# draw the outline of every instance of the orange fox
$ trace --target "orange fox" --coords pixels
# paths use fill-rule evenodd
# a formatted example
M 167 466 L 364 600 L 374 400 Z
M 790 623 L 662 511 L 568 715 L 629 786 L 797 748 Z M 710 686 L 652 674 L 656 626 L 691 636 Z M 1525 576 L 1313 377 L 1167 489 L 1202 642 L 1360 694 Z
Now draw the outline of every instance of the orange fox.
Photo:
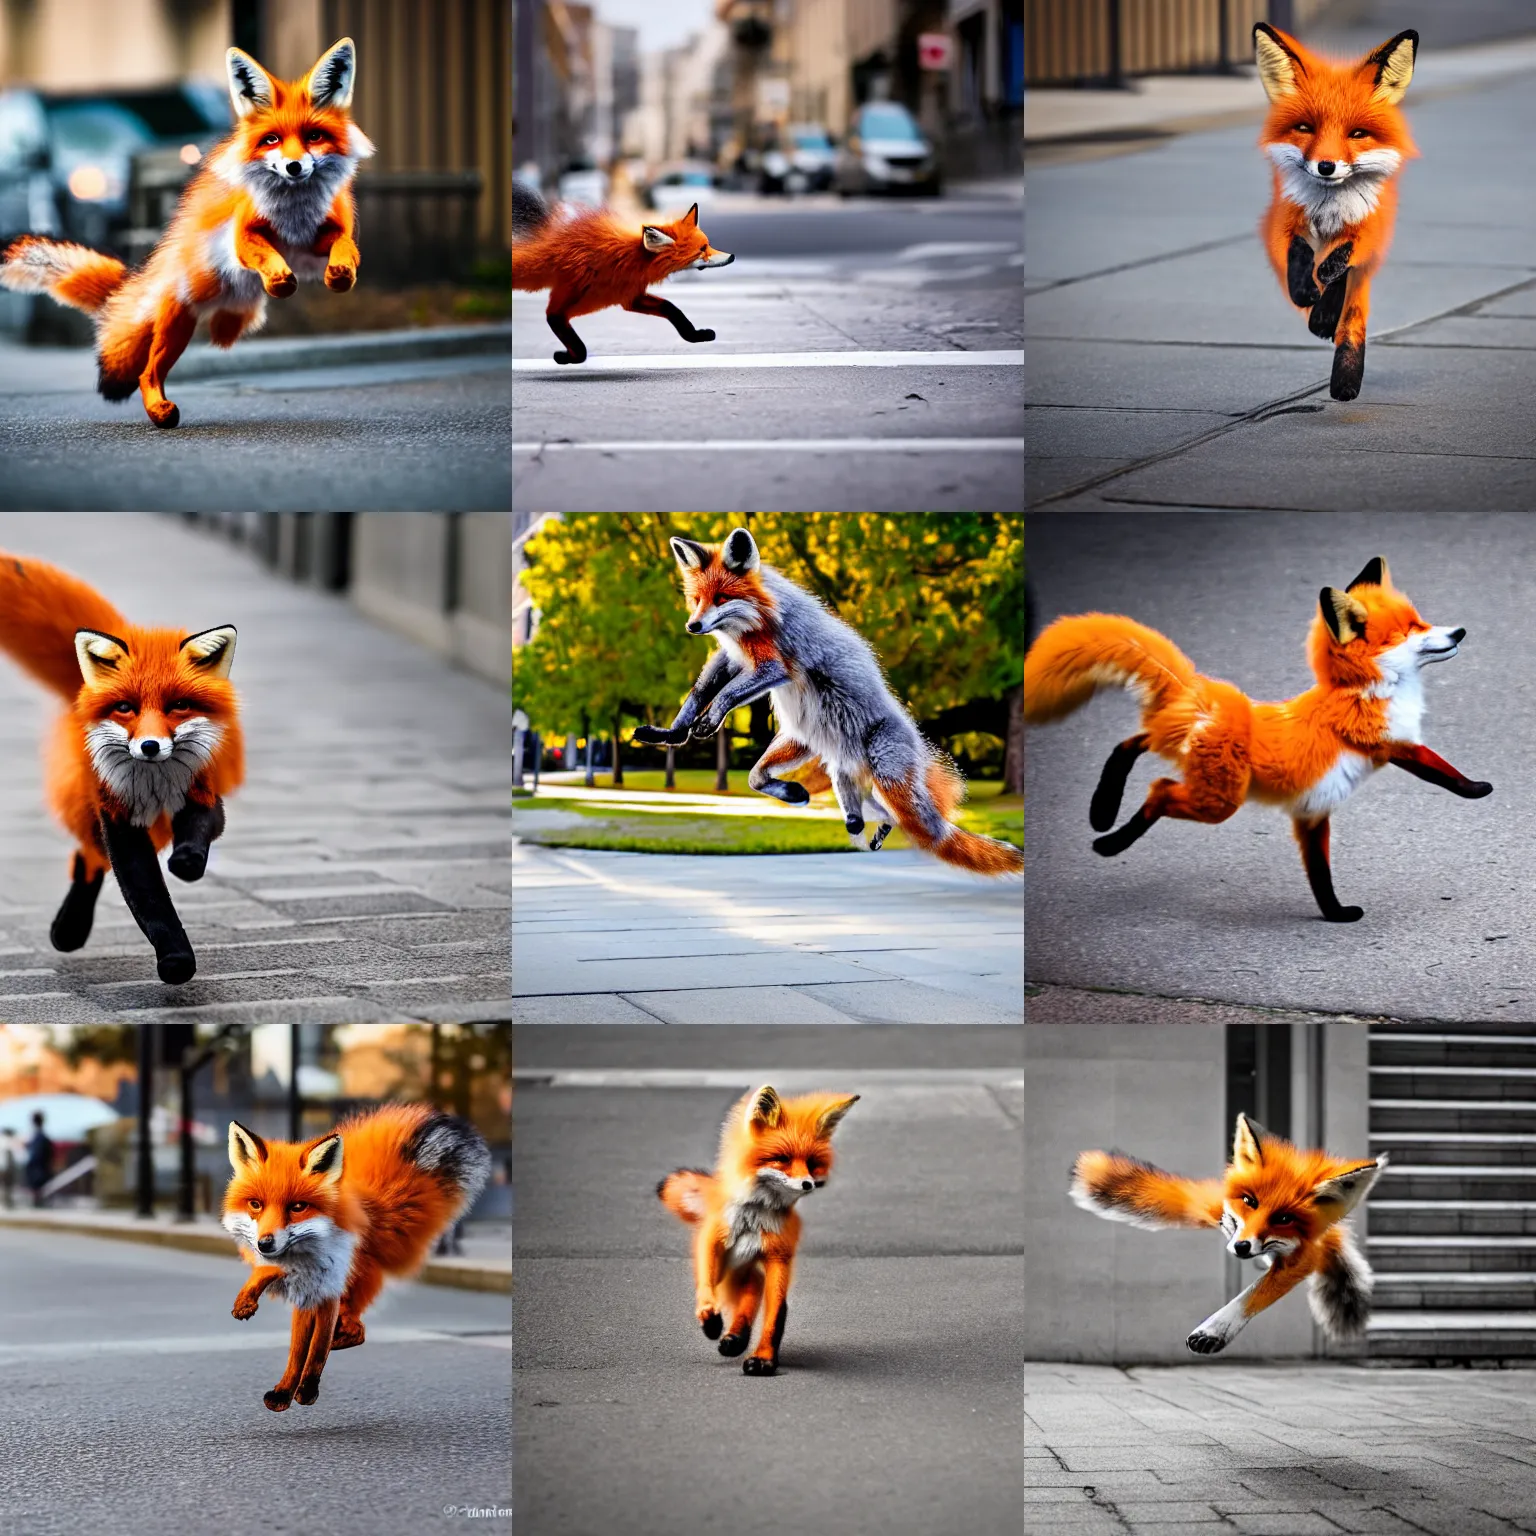
M 132 626 L 106 599 L 75 577 L 42 562 L 0 553 L 0 649 L 65 701 L 47 760 L 48 793 L 57 818 L 76 840 L 71 886 L 51 926 L 51 942 L 61 952 L 77 951 L 88 939 L 105 871 L 112 868 L 128 908 L 156 951 L 158 975 L 167 983 L 184 983 L 196 972 L 194 954 L 166 888 L 156 853 L 171 843 L 170 872 L 186 882 L 202 878 L 212 842 L 225 830 L 224 800 L 243 780 L 243 743 L 236 694 L 229 680 L 237 636 L 233 625 L 193 632 Z
M 270 1411 L 283 1412 L 295 1398 L 302 1406 L 315 1403 L 328 1352 L 364 1343 L 362 1315 L 376 1298 L 387 1276 L 409 1276 L 422 1266 L 440 1234 L 471 1206 L 490 1175 L 490 1153 L 479 1133 L 465 1121 L 420 1105 L 392 1104 L 345 1121 L 333 1131 L 304 1143 L 266 1141 L 234 1121 L 229 1126 L 228 1151 L 234 1172 L 226 1191 L 222 1225 L 235 1237 L 253 1271 L 237 1297 L 231 1314 L 240 1321 L 254 1316 L 264 1292 L 287 1299 L 293 1308 L 290 1354 L 282 1379 L 263 1399 Z
M 1187 1349 L 1200 1354 L 1218 1353 L 1257 1315 L 1310 1276 L 1309 1301 L 1316 1320 L 1333 1339 L 1359 1335 L 1369 1316 L 1373 1277 L 1345 1219 L 1364 1198 L 1388 1162 L 1386 1154 L 1367 1159 L 1337 1159 L 1322 1151 L 1301 1149 L 1242 1114 L 1237 1116 L 1232 1159 L 1223 1178 L 1189 1180 L 1118 1152 L 1086 1151 L 1076 1159 L 1069 1194 L 1076 1204 L 1103 1217 L 1151 1229 L 1220 1227 L 1226 1237 L 1228 1252 L 1240 1259 L 1254 1259 L 1266 1273 L 1197 1327 L 1186 1339 Z
M 696 1227 L 693 1250 L 697 1318 L 707 1339 L 718 1340 L 719 1354 L 732 1358 L 745 1352 L 760 1308 L 764 1323 L 755 1349 L 742 1364 L 745 1375 L 775 1375 L 787 1318 L 787 1298 L 801 1227 L 797 1201 L 827 1182 L 832 1163 L 831 1135 L 860 1095 L 814 1094 L 784 1099 L 768 1084 L 745 1096 L 733 1109 L 723 1125 L 717 1170 L 678 1169 L 658 1183 L 657 1194 L 674 1215 Z
M 225 56 L 237 124 L 232 135 L 212 150 L 184 192 L 169 227 L 143 267 L 130 273 L 119 260 L 79 246 L 25 235 L 10 245 L 0 265 L 0 284 L 17 291 L 44 293 L 95 316 L 99 391 L 107 400 L 122 401 L 137 387 L 153 424 L 175 428 L 181 413 L 164 394 L 167 375 L 190 341 L 200 316 L 207 314 L 212 344 L 226 348 L 264 322 L 266 298 L 294 294 L 299 280 L 320 280 L 337 293 L 353 287 L 359 264 L 352 183 L 359 161 L 375 153 L 373 145 L 349 117 L 355 74 L 355 44 L 346 37 L 329 49 L 303 78 L 290 84 L 273 79 L 251 56 L 234 47 Z
M 1493 786 L 1470 780 L 1419 741 L 1424 704 L 1421 668 L 1456 655 L 1466 629 L 1429 626 L 1392 583 L 1384 561 L 1378 556 L 1343 590 L 1323 587 L 1307 645 L 1316 686 L 1283 703 L 1257 703 L 1229 683 L 1203 676 L 1166 637 L 1126 617 L 1093 613 L 1059 619 L 1044 629 L 1025 657 L 1025 717 L 1036 724 L 1066 716 L 1103 687 L 1121 686 L 1138 694 L 1143 729 L 1113 749 L 1092 798 L 1089 815 L 1097 854 L 1121 854 L 1163 816 L 1212 824 L 1226 820 L 1249 798 L 1278 806 L 1289 813 L 1316 903 L 1327 921 L 1353 922 L 1363 909 L 1338 903 L 1329 861 L 1329 817 L 1371 773 L 1388 762 L 1465 799 L 1484 798 Z M 1141 809 L 1111 833 L 1130 770 L 1148 749 L 1179 765 L 1183 777 L 1155 779 Z
M 714 341 L 713 329 L 696 329 L 678 307 L 647 292 L 649 288 L 681 270 L 721 267 L 732 263 L 735 256 L 714 249 L 698 226 L 698 204 L 675 222 L 647 224 L 637 230 L 607 210 L 552 211 L 532 188 L 513 180 L 513 288 L 522 291 L 550 290 L 546 322 L 565 346 L 553 354 L 556 364 L 579 364 L 588 358 L 586 347 L 569 322 L 572 318 L 616 306 L 669 320 L 682 338 L 691 343 Z
M 1257 23 L 1254 34 L 1259 77 L 1272 106 L 1259 141 L 1272 162 L 1273 200 L 1261 224 L 1261 234 L 1276 274 L 1294 304 L 1308 311 L 1310 332 L 1336 343 L 1330 390 L 1332 398 L 1346 402 L 1358 396 L 1363 376 L 1370 281 L 1385 259 L 1396 215 L 1396 178 L 1405 159 L 1418 155 L 1399 105 L 1411 81 L 1418 43 L 1418 33 L 1405 29 L 1359 61 L 1349 63 L 1322 58 L 1271 25 Z

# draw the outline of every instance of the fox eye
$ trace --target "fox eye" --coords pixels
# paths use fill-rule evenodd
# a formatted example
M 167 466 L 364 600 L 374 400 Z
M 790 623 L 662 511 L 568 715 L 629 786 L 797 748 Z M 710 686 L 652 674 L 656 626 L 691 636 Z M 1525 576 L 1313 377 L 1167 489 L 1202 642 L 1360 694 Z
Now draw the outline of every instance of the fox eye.
M 1362 128 L 1358 128 L 1351 131 L 1348 136 L 1351 139 L 1362 139 L 1369 136 L 1369 131 Z
M 325 139 L 327 134 L 322 130 L 313 128 L 306 131 L 304 135 L 305 142 L 310 143 L 316 143 Z
M 259 1213 L 262 1208 L 262 1203 L 260 1199 L 252 1198 L 247 1201 L 248 1206 L 253 1213 Z
M 1256 1199 L 1250 1194 L 1245 1194 L 1241 1197 L 1244 1204 L 1251 1209 L 1257 1209 L 1258 1203 Z
M 197 707 L 195 703 L 188 699 L 183 698 L 172 701 L 167 707 L 167 713 L 187 713 L 194 712 Z
M 300 1201 L 295 1201 L 290 1203 L 289 1208 L 290 1213 L 298 1213 L 308 1209 L 308 1202 Z
M 1292 1225 L 1296 1218 L 1290 1213 L 1286 1212 L 1282 1212 L 1274 1215 L 1272 1219 L 1274 1225 L 1279 1226 Z
M 118 715 L 130 715 L 137 712 L 137 706 L 133 702 L 124 700 L 116 703 L 112 706 L 111 713 Z
M 1297 133 L 1307 134 L 1311 134 L 1315 131 L 1313 125 L 1307 122 L 1302 122 L 1295 125 L 1293 131 Z
M 281 136 L 275 132 L 270 132 L 262 137 L 259 141 L 259 144 L 264 147 L 275 146 L 281 142 Z

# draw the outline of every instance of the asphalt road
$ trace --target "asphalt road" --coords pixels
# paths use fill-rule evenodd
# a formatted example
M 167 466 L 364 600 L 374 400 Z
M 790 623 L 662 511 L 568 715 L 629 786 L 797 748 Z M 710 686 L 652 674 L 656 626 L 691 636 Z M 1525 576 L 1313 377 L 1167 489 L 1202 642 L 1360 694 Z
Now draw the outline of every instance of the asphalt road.
M 509 505 L 509 385 L 505 361 L 483 356 L 308 369 L 179 383 L 172 375 L 168 392 L 181 408 L 181 425 L 170 431 L 153 428 L 136 398 L 114 406 L 95 393 L 95 364 L 88 350 L 64 358 L 32 359 L 23 347 L 0 350 L 0 507 L 28 509 L 281 510 L 491 510 Z
M 1022 222 L 1017 197 L 999 196 L 891 203 L 729 199 L 700 219 L 713 243 L 737 256 L 729 268 L 680 275 L 657 291 L 718 339 L 690 346 L 664 320 L 612 310 L 581 318 L 575 326 L 590 351 L 584 365 L 557 367 L 542 293 L 513 296 L 514 498 L 529 510 L 698 509 L 1010 510 L 1022 505 Z
M 231 1251 L 229 1259 L 70 1235 L 0 1230 L 0 1366 L 7 1386 L 0 1400 L 0 1531 L 9 1536 L 68 1536 L 90 1530 L 149 1536 L 177 1530 L 191 1536 L 420 1536 L 425 1531 L 511 1530 L 509 1297 L 405 1284 L 390 1288 L 368 1315 L 365 1345 L 331 1357 L 316 1404 L 273 1415 L 261 1402 L 285 1364 L 290 1313 L 283 1304 L 265 1304 L 249 1323 L 232 1320 L 229 1307 L 248 1270 Z M 464 1506 L 503 1510 L 502 1516 L 466 1517 Z
M 1365 908 L 1361 922 L 1338 926 L 1319 919 L 1284 815 L 1252 804 L 1218 827 L 1164 821 L 1118 858 L 1093 854 L 1087 804 L 1110 749 L 1137 728 L 1132 696 L 1108 691 L 1063 723 L 1030 729 L 1026 783 L 1026 970 L 1029 981 L 1227 1002 L 1412 1018 L 1536 1020 L 1536 950 L 1530 854 L 1536 821 L 1528 755 L 1536 639 L 1530 621 L 1529 574 L 1536 556 L 1536 525 L 1525 515 L 1446 512 L 1439 515 L 1037 514 L 1031 518 L 1028 561 L 1039 621 L 1092 610 L 1127 614 L 1168 634 L 1201 669 L 1264 699 L 1288 698 L 1312 684 L 1304 644 L 1322 585 L 1342 585 L 1378 553 L 1429 622 L 1468 628 L 1461 655 L 1425 673 L 1425 742 L 1466 773 L 1495 785 L 1486 800 L 1464 801 L 1393 769 L 1375 774 L 1332 819 L 1332 864 L 1340 901 Z M 1122 812 L 1139 804 L 1152 778 L 1175 770 L 1147 756 L 1133 771 Z
M 1022 1407 L 1022 1072 L 1019 1030 L 951 1032 L 678 1030 L 643 1028 L 519 1032 L 520 1073 L 578 1059 L 589 1072 L 611 1061 L 619 1075 L 584 1088 L 519 1082 L 516 1168 L 515 1517 L 519 1532 L 577 1536 L 603 1531 L 662 1536 L 726 1528 L 743 1536 L 783 1533 L 1014 1536 L 1023 1528 Z M 751 1379 L 701 1337 L 693 1321 L 686 1231 L 656 1201 L 655 1180 L 677 1165 L 711 1164 L 721 1119 L 744 1090 L 767 1077 L 793 1092 L 820 1085 L 864 1094 L 837 1132 L 838 1162 L 829 1185 L 810 1198 L 778 1376 Z M 717 1068 L 719 1087 L 657 1087 L 645 1072 Z M 952 1077 L 910 1064 L 915 1036 L 955 1067 Z

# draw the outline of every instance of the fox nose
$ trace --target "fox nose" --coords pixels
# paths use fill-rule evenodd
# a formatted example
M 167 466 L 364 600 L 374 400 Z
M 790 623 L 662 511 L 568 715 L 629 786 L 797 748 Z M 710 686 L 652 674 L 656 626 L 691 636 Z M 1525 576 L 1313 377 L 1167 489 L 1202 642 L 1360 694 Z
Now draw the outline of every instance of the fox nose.
M 1235 1255 L 1240 1258 L 1245 1258 L 1249 1257 L 1252 1251 L 1252 1245 L 1249 1240 L 1243 1239 L 1233 1243 L 1233 1251 Z
M 1451 632 L 1450 639 L 1454 644 L 1458 644 L 1465 638 L 1467 631 L 1463 628 L 1459 627 Z
M 812 1179 L 806 1178 L 800 1181 L 800 1185 L 802 1192 L 809 1192 L 815 1187 Z
M 303 166 L 301 161 L 288 161 L 286 168 L 289 176 L 295 178 L 299 177 L 303 172 Z
M 702 630 L 702 623 L 698 620 L 688 620 L 686 627 L 687 631 L 692 634 L 699 634 Z
M 143 758 L 152 759 L 157 758 L 161 750 L 158 740 L 146 740 L 141 743 L 140 751 Z
M 264 1235 L 258 1238 L 257 1247 L 260 1253 L 269 1255 L 275 1251 L 277 1241 L 273 1235 Z
M 1317 165 L 1317 170 L 1320 176 L 1331 177 L 1336 169 L 1336 163 L 1329 161 L 1320 161 Z

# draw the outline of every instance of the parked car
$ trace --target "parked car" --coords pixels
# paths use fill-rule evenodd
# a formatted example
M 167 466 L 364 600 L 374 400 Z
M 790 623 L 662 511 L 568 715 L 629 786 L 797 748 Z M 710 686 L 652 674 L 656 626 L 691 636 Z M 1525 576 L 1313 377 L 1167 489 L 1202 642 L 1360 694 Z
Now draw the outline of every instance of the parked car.
M 558 179 L 558 195 L 561 202 L 601 208 L 606 201 L 608 190 L 608 179 L 606 174 L 592 162 L 572 162 Z
M 685 212 L 695 203 L 705 210 L 715 195 L 714 179 L 710 168 L 704 164 L 695 162 L 664 166 L 647 189 L 647 202 L 650 208 L 658 212 Z
M 886 101 L 865 103 L 855 111 L 844 142 L 837 156 L 835 184 L 840 195 L 846 198 L 857 193 L 910 192 L 937 195 L 942 191 L 942 175 L 935 150 L 912 115 L 902 104 Z

